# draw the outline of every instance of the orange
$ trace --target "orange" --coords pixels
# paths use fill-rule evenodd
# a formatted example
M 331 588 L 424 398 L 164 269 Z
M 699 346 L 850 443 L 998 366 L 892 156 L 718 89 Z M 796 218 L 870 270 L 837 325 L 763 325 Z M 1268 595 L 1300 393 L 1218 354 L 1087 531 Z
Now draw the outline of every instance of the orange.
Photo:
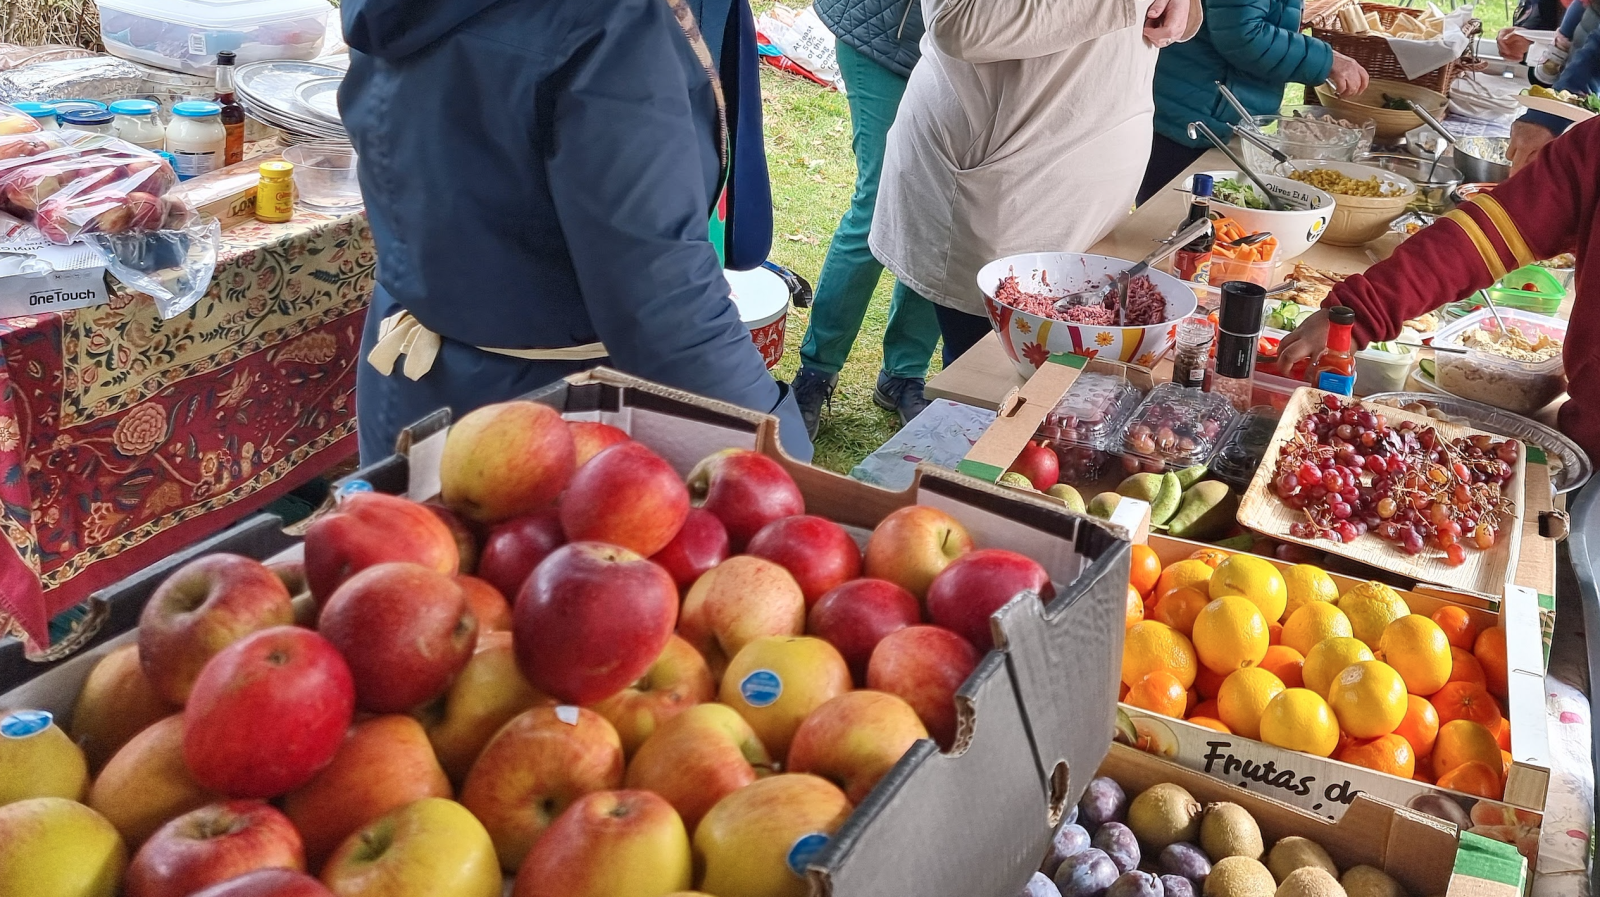
M 1192 636 L 1200 662 L 1214 671 L 1225 674 L 1259 664 L 1269 647 L 1267 621 L 1255 603 L 1242 596 L 1224 596 L 1213 599 L 1201 612 L 1195 621 Z M 1230 721 L 1224 718 L 1224 722 L 1239 731 Z
M 1247 738 L 1259 739 L 1262 715 L 1271 700 L 1286 690 L 1283 683 L 1273 674 L 1256 666 L 1232 672 L 1224 682 L 1217 699 L 1221 720 L 1234 733 Z
M 1353 632 L 1349 620 L 1337 606 L 1327 602 L 1313 601 L 1305 604 L 1291 614 L 1284 625 L 1283 644 L 1294 649 L 1303 655 L 1307 655 L 1320 642 L 1328 638 L 1353 637 Z
M 1203 548 L 1197 550 L 1190 555 L 1190 559 L 1200 560 L 1206 563 L 1214 569 L 1230 557 L 1230 553 L 1218 548 Z
M 1439 776 L 1436 783 L 1438 787 L 1494 800 L 1500 800 L 1503 796 L 1503 784 L 1499 775 L 1489 766 L 1481 762 L 1473 761 Z
M 1143 596 L 1149 596 L 1154 589 L 1162 571 L 1162 565 L 1154 550 L 1144 544 L 1134 544 L 1132 548 L 1132 567 L 1130 575 L 1130 585 Z
M 1162 623 L 1147 620 L 1135 624 L 1126 631 L 1121 674 L 1123 682 L 1131 687 L 1147 674 L 1159 670 L 1171 671 L 1185 690 L 1194 683 L 1197 661 L 1194 647 L 1186 637 Z
M 1213 718 L 1195 716 L 1197 717 L 1191 717 L 1188 721 L 1194 724 L 1225 734 L 1232 734 L 1225 724 Z
M 1268 744 L 1325 757 L 1333 753 L 1340 743 L 1340 731 L 1335 715 L 1325 700 L 1314 692 L 1304 688 L 1289 688 L 1273 697 L 1260 717 L 1260 739 Z
M 1410 693 L 1423 696 L 1432 695 L 1449 681 L 1452 665 L 1449 640 L 1443 630 L 1429 618 L 1418 614 L 1410 614 L 1390 623 L 1383 632 L 1379 644 L 1379 656 L 1400 674 Z
M 1502 719 L 1498 704 L 1483 686 L 1467 682 L 1449 682 L 1429 699 L 1438 713 L 1441 726 L 1456 720 L 1469 720 L 1487 727 Z
M 1506 646 L 1506 634 L 1503 628 L 1496 626 L 1482 631 L 1475 641 L 1473 652 L 1485 672 L 1488 691 L 1495 696 L 1504 698 L 1508 696 L 1508 666 Z
M 1487 687 L 1487 680 L 1482 666 L 1474 655 L 1458 647 L 1451 646 L 1452 668 L 1449 682 L 1461 681 Z
M 1269 647 L 1260 664 L 1261 668 L 1273 673 L 1283 682 L 1286 688 L 1298 688 L 1303 687 L 1302 669 L 1304 664 L 1304 657 L 1297 651 L 1292 648 L 1280 645 L 1275 645 Z
M 1194 587 L 1180 587 L 1167 593 L 1150 609 L 1149 618 L 1166 624 L 1187 636 L 1192 635 L 1195 620 L 1211 599 L 1206 593 Z
M 1501 751 L 1494 737 L 1487 728 L 1477 723 L 1465 720 L 1454 720 L 1441 726 L 1433 755 L 1433 762 L 1436 773 L 1441 777 L 1466 763 L 1479 762 L 1497 771 L 1502 767 Z
M 1283 625 L 1279 622 L 1274 621 L 1268 624 L 1269 642 L 1269 647 L 1281 644 L 1283 632 Z
M 1157 670 L 1145 675 L 1131 686 L 1125 702 L 1133 706 L 1166 716 L 1182 718 L 1187 705 L 1188 694 L 1177 678 L 1172 673 L 1165 670 Z
M 1415 758 L 1412 746 L 1406 739 L 1397 734 L 1390 734 L 1375 738 L 1357 740 L 1342 748 L 1335 757 L 1337 760 L 1410 780 L 1415 774 Z
M 1452 646 L 1471 651 L 1479 632 L 1478 627 L 1471 616 L 1465 609 L 1452 605 L 1447 605 L 1434 612 L 1431 618 L 1446 634 Z
M 1226 676 L 1211 670 L 1203 665 L 1200 665 L 1197 670 L 1195 688 L 1200 695 L 1205 698 L 1213 698 L 1217 695 Z
M 1188 586 L 1196 587 L 1205 591 L 1215 570 L 1202 560 L 1186 559 L 1174 563 L 1164 568 L 1161 572 L 1154 590 L 1158 598 L 1177 588 Z
M 1308 602 L 1336 602 L 1339 596 L 1338 586 L 1327 573 L 1314 565 L 1306 564 L 1298 564 L 1282 571 L 1287 588 L 1288 596 L 1284 616 L 1285 621 Z
M 1340 597 L 1337 604 L 1350 621 L 1354 637 L 1365 643 L 1373 650 L 1377 650 L 1382 633 L 1389 624 L 1411 612 L 1401 596 L 1391 587 L 1375 581 L 1368 581 L 1352 588 Z
M 1205 718 L 1218 719 L 1220 715 L 1216 700 L 1213 698 L 1201 702 L 1195 705 L 1190 711 L 1189 718 L 1192 721 L 1197 718 Z
M 1426 699 L 1416 695 L 1407 695 L 1407 712 L 1394 733 L 1403 737 L 1412 745 L 1415 756 L 1419 758 L 1427 758 L 1432 754 L 1439 729 L 1439 719 L 1436 710 Z
M 1335 679 L 1344 668 L 1358 662 L 1375 660 L 1374 656 L 1364 643 L 1352 637 L 1327 638 L 1317 644 L 1307 654 L 1302 673 L 1305 686 L 1326 697 Z
M 1338 674 L 1330 690 L 1328 701 L 1339 721 L 1341 729 L 1356 739 L 1369 739 L 1392 733 L 1404 718 L 1407 706 L 1405 683 L 1400 674 L 1387 664 L 1373 660 L 1351 664 Z
M 1508 750 L 1501 750 L 1503 771 L 1502 778 L 1507 777 L 1513 764 L 1513 758 Z
M 1209 594 L 1214 599 L 1235 596 L 1246 598 L 1258 607 L 1266 623 L 1277 622 L 1282 618 L 1287 604 L 1287 586 L 1281 573 L 1270 561 L 1250 555 L 1233 555 L 1217 566 L 1209 584 Z
M 1488 726 L 1491 732 L 1495 736 L 1497 744 L 1505 751 L 1509 751 L 1511 730 L 1509 721 L 1503 717 L 1496 726 L 1492 724 Z
M 1145 616 L 1143 601 L 1139 591 L 1131 585 L 1128 589 L 1125 616 L 1125 629 L 1143 620 Z

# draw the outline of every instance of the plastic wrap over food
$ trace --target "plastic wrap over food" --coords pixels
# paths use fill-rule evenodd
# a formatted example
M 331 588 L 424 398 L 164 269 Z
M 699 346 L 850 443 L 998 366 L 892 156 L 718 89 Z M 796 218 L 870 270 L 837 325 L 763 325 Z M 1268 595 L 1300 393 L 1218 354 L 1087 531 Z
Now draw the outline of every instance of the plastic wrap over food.
M 222 227 L 217 219 L 195 217 L 181 228 L 167 228 L 155 231 L 87 234 L 84 239 L 101 251 L 109 271 L 127 286 L 151 296 L 162 319 L 169 319 L 188 310 L 206 293 L 214 273 Z
M 109 101 L 140 94 L 144 74 L 131 63 L 108 56 L 99 55 L 91 57 L 43 62 L 0 72 L 0 102 L 37 101 L 68 98 L 82 98 Z
M 0 43 L 0 71 L 13 69 L 34 64 L 92 57 L 100 55 L 83 48 L 57 44 L 34 46 Z

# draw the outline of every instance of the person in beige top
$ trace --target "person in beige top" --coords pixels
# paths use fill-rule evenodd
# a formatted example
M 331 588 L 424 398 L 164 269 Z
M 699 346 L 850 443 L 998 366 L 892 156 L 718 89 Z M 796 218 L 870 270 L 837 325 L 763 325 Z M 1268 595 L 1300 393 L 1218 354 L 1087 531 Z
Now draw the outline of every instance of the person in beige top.
M 1152 81 L 1159 48 L 1195 35 L 1202 16 L 1198 0 L 922 0 L 927 29 L 922 44 L 922 63 L 913 71 L 889 139 L 869 244 L 875 256 L 899 279 L 895 291 L 910 290 L 937 305 L 946 366 L 990 331 L 976 279 L 980 267 L 1000 257 L 1031 251 L 1083 251 L 1098 241 L 1130 211 L 1145 168 L 1151 142 L 1153 112 Z

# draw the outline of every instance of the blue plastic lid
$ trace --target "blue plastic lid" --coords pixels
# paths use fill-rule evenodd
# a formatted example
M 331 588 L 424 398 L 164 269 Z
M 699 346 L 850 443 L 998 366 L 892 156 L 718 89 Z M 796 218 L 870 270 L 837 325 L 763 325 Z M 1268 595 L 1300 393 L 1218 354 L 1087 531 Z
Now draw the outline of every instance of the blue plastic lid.
M 110 104 L 109 111 L 114 114 L 127 115 L 146 115 L 155 113 L 159 106 L 157 102 L 141 99 L 127 99 L 116 101 Z
M 173 106 L 173 114 L 182 117 L 197 118 L 220 114 L 221 106 L 215 102 L 191 100 L 178 103 Z
M 1192 182 L 1191 186 L 1193 195 L 1197 197 L 1208 197 L 1212 195 L 1213 191 L 1213 177 L 1208 174 L 1198 173 L 1192 176 Z
M 169 165 L 175 167 L 176 163 L 176 157 L 171 153 L 164 151 L 157 151 L 156 155 L 166 161 Z
M 55 117 L 58 111 L 56 107 L 50 103 L 34 102 L 19 102 L 12 105 L 19 111 L 33 118 Z
M 64 113 L 68 111 L 87 109 L 107 110 L 108 106 L 101 101 L 84 98 L 71 98 L 67 99 L 51 100 L 47 102 L 55 106 L 58 113 Z
M 113 117 L 108 110 L 74 110 L 60 113 L 59 117 L 62 124 L 69 125 L 80 125 L 97 126 L 112 123 Z

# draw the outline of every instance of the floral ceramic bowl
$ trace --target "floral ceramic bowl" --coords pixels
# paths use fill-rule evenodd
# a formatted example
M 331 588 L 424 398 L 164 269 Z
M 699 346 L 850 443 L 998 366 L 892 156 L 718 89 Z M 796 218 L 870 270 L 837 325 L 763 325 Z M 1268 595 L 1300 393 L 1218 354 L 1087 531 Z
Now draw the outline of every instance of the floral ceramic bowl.
M 1070 354 L 1103 358 L 1151 368 L 1174 342 L 1177 322 L 1196 311 L 1197 298 L 1188 285 L 1168 274 L 1152 270 L 1146 274 L 1166 305 L 1160 322 L 1143 326 L 1098 326 L 1053 319 L 996 301 L 995 292 L 1005 278 L 1014 275 L 1022 292 L 1056 296 L 1109 285 L 1113 276 L 1132 266 L 1133 262 L 1102 256 L 1076 253 L 1050 252 L 1014 255 L 992 262 L 979 271 L 978 284 L 983 293 L 986 311 L 1002 346 L 1023 378 L 1030 377 L 1051 355 Z

